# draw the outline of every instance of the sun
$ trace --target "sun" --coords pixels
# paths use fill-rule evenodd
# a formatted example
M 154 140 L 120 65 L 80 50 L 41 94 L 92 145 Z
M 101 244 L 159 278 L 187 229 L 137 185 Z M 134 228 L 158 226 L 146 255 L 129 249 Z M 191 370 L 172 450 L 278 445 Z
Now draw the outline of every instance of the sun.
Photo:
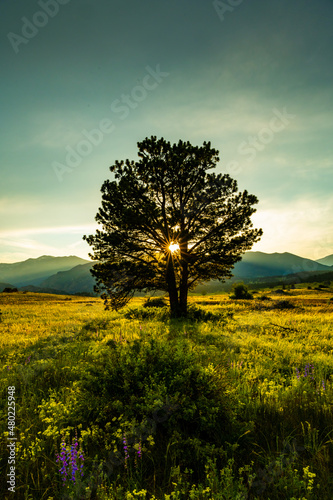
M 171 252 L 172 253 L 173 253 L 179 250 L 179 248 L 180 248 L 178 244 L 176 243 L 171 242 L 169 246 L 170 247 L 168 247 Z

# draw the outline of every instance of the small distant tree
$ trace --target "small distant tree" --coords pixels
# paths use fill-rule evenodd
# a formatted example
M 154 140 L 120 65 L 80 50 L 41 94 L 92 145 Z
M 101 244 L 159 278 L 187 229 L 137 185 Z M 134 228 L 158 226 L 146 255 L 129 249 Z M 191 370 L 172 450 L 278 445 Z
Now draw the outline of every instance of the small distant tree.
M 232 288 L 232 292 L 230 296 L 228 296 L 232 299 L 253 299 L 253 295 L 248 291 L 248 287 L 243 283 L 235 283 Z
M 96 217 L 97 222 L 103 227 L 96 234 L 83 237 L 94 250 L 90 257 L 97 262 L 91 271 L 96 280 L 95 292 L 101 293 L 107 307 L 118 309 L 126 305 L 135 291 L 159 290 L 168 292 L 172 316 L 186 316 L 188 291 L 211 279 L 223 281 L 230 276 L 232 267 L 241 257 L 262 235 L 262 229 L 254 229 L 250 217 L 256 211 L 253 207 L 258 201 L 254 195 L 238 191 L 236 182 L 227 174 L 208 173 L 219 161 L 218 152 L 205 142 L 202 147 L 193 146 L 188 142 L 181 141 L 172 145 L 163 139 L 152 137 L 138 143 L 138 161 L 118 161 L 110 168 L 115 180 L 106 180 L 102 186 L 102 205 Z

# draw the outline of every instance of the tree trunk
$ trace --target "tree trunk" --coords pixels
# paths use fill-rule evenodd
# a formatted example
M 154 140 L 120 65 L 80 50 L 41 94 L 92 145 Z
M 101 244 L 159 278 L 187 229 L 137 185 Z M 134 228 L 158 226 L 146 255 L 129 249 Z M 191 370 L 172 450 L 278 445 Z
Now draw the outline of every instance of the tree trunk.
M 174 270 L 173 260 L 171 254 L 168 258 L 166 273 L 166 278 L 168 286 L 168 289 L 170 304 L 171 317 L 179 317 L 179 304 L 177 288 Z
M 188 264 L 186 260 L 182 259 L 181 266 L 182 266 L 182 270 L 180 286 L 179 295 L 179 307 L 180 315 L 184 317 L 188 316 L 187 315 L 187 308 L 188 286 Z

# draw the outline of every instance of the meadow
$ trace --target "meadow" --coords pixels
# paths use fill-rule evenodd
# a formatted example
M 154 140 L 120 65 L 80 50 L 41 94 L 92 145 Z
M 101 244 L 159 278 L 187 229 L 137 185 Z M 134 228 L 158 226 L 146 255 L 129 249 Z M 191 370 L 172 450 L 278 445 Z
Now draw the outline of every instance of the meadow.
M 48 500 L 57 499 L 129 499 L 164 500 L 175 499 L 254 500 L 259 499 L 328 500 L 333 498 L 333 341 L 332 326 L 333 312 L 332 289 L 309 289 L 305 286 L 288 291 L 262 290 L 257 292 L 252 300 L 231 300 L 227 294 L 191 296 L 189 319 L 169 319 L 166 307 L 144 307 L 145 298 L 134 298 L 126 308 L 117 312 L 104 310 L 103 302 L 98 298 L 27 293 L 0 293 L 1 409 L 1 472 L 0 497 L 4 499 Z M 15 459 L 14 471 L 15 493 L 9 490 L 9 456 Z M 9 402 L 15 403 L 15 427 L 8 427 Z M 10 454 L 10 436 L 15 437 L 15 450 Z

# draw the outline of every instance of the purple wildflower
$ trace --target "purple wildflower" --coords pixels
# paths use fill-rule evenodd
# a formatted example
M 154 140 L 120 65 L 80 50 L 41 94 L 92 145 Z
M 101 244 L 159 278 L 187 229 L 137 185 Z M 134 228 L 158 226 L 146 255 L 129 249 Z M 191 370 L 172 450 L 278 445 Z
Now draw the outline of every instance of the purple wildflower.
M 58 463 L 61 462 L 61 467 L 59 470 L 63 476 L 63 483 L 65 483 L 67 476 L 67 467 L 68 465 L 66 455 L 66 446 L 65 439 L 63 436 L 61 446 L 62 447 L 61 450 L 60 456 L 58 453 L 57 456 L 57 461 Z
M 311 375 L 311 379 L 314 380 L 314 375 L 313 377 L 314 373 L 314 367 L 313 365 L 309 365 L 310 370 L 311 368 L 311 373 L 308 373 Z
M 80 449 L 78 453 L 78 445 L 77 434 L 75 431 L 75 438 L 72 439 L 72 443 L 69 448 L 66 446 L 65 437 L 62 438 L 61 447 L 61 451 L 60 456 L 57 452 L 56 457 L 56 462 L 61 463 L 61 467 L 59 471 L 62 475 L 63 483 L 64 487 L 66 482 L 69 472 L 70 474 L 69 480 L 76 484 L 76 474 L 79 469 L 79 464 L 81 461 L 80 470 L 83 477 L 83 460 L 84 462 L 83 451 Z
M 70 461 L 72 472 L 71 479 L 75 485 L 75 481 L 76 471 L 78 470 L 76 462 L 77 454 L 77 449 L 76 451 L 77 446 L 77 442 L 75 442 L 75 443 L 71 445 L 70 457 Z
M 83 465 L 84 460 L 83 453 L 81 449 L 80 451 L 79 458 L 82 462 L 80 466 L 81 476 L 83 476 L 83 469 L 82 471 L 84 464 Z
M 296 370 L 296 374 L 298 381 L 300 378 L 300 373 L 297 367 Z
M 127 468 L 128 464 L 127 466 L 127 461 L 129 457 L 128 450 L 127 442 L 125 434 L 123 436 L 123 446 L 125 458 L 125 468 Z
M 138 443 L 138 449 L 136 453 L 135 454 L 134 458 L 135 468 L 137 468 L 138 464 L 138 459 L 142 460 L 142 446 L 141 439 Z
M 314 372 L 314 366 L 309 363 L 308 362 L 305 366 L 304 373 L 304 378 L 309 377 L 313 380 L 314 380 L 314 376 L 313 378 Z

